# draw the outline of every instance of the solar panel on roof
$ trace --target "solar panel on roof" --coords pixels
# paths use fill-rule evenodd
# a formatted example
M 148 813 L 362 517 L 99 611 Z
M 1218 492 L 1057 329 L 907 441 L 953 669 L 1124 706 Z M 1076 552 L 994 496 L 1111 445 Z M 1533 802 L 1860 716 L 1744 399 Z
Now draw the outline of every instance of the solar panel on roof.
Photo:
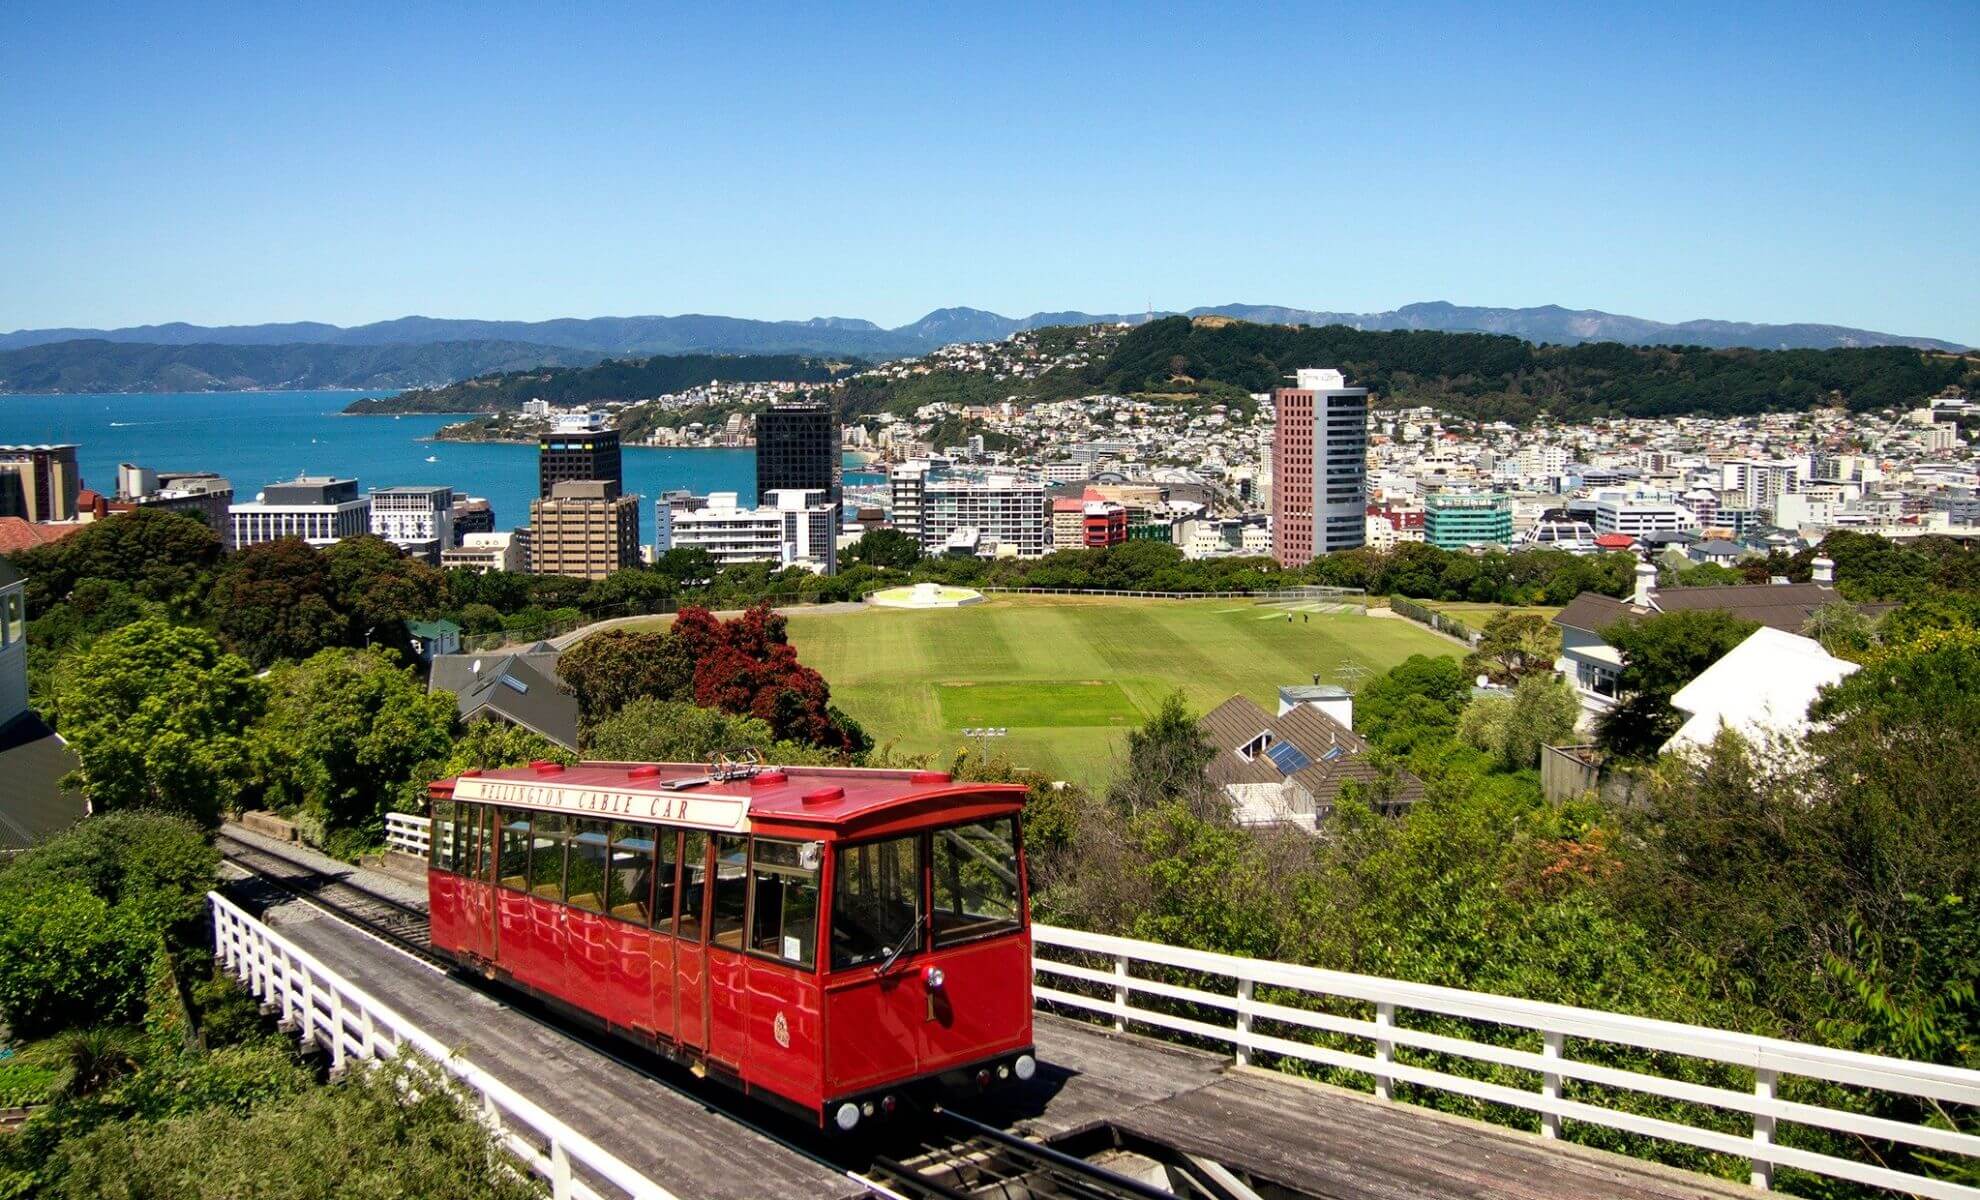
M 500 676 L 500 682 L 520 694 L 527 694 L 528 690 L 527 684 L 509 675 Z
M 1322 756 L 1322 761 L 1327 762 L 1332 762 L 1337 761 L 1345 755 L 1345 749 L 1338 744 L 1329 748 Z
M 1311 760 L 1296 746 L 1289 742 L 1282 741 L 1269 748 L 1266 752 L 1267 756 L 1284 775 L 1291 775 L 1311 765 Z

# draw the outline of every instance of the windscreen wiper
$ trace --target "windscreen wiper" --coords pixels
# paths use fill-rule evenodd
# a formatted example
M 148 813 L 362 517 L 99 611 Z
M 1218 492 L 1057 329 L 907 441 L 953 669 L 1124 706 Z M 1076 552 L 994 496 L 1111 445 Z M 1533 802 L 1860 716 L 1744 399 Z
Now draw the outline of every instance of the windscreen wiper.
M 906 951 L 919 931 L 923 922 L 923 915 L 917 913 L 907 930 L 875 969 L 875 975 L 884 975 Z

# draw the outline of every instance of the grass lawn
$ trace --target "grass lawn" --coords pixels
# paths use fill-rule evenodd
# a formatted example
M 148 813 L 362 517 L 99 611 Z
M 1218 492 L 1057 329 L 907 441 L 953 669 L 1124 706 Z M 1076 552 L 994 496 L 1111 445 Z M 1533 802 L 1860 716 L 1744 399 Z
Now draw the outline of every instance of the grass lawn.
M 1344 665 L 1379 674 L 1413 653 L 1456 656 L 1458 647 L 1409 621 L 1346 612 L 1298 611 L 1235 600 L 1170 601 L 1069 597 L 995 597 L 978 606 L 928 611 L 869 609 L 853 613 L 792 614 L 789 635 L 803 662 L 823 673 L 835 700 L 877 739 L 905 753 L 950 757 L 963 746 L 962 727 L 1003 726 L 1010 731 L 995 749 L 1022 765 L 1099 787 L 1110 775 L 1124 735 L 1178 687 L 1199 712 L 1241 692 L 1271 710 L 1280 684 L 1344 680 Z
M 1488 603 L 1436 601 L 1415 601 L 1426 607 L 1454 618 L 1475 629 L 1482 630 L 1489 619 L 1500 611 L 1510 608 L 1520 612 L 1536 614 L 1550 620 L 1561 611 L 1561 606 L 1511 606 Z

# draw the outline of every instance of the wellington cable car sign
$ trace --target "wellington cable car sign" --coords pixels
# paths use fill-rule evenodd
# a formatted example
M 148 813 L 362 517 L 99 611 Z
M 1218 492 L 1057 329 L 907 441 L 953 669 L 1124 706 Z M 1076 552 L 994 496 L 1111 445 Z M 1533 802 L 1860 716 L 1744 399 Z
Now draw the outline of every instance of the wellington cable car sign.
M 741 832 L 747 829 L 748 802 L 744 797 L 704 796 L 572 786 L 562 786 L 516 781 L 467 777 L 456 780 L 453 799 L 508 806 L 558 810 L 597 816 L 659 821 L 723 832 Z

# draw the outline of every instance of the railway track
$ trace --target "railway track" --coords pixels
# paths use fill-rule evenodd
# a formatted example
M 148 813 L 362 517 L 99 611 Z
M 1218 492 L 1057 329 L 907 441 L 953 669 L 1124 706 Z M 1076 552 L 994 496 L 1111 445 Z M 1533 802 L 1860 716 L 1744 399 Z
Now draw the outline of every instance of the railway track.
M 902 1123 L 902 1142 L 887 1147 L 903 1157 L 852 1152 L 849 1146 L 826 1139 L 806 1146 L 741 1112 L 712 1086 L 685 1088 L 694 1098 L 754 1132 L 836 1171 L 876 1194 L 900 1200 L 1059 1200 L 1174 1200 L 1174 1194 L 942 1108 L 930 1110 L 919 1124 Z M 287 896 L 309 904 L 462 981 L 479 986 L 430 949 L 428 912 L 422 907 L 379 894 L 321 867 L 237 838 L 223 829 L 217 836 L 223 858 Z M 635 1061 L 604 1036 L 520 1007 L 518 1012 L 667 1087 L 684 1090 L 650 1065 Z
M 425 908 L 396 900 L 352 883 L 348 879 L 304 861 L 246 842 L 223 830 L 218 835 L 222 857 L 266 883 L 435 966 L 446 967 L 448 962 L 432 951 L 429 940 L 429 917 Z
M 1175 1200 L 1175 1193 L 939 1107 L 930 1112 L 916 1153 L 905 1160 L 875 1155 L 868 1170 L 893 1193 L 919 1200 L 1147 1200 Z

